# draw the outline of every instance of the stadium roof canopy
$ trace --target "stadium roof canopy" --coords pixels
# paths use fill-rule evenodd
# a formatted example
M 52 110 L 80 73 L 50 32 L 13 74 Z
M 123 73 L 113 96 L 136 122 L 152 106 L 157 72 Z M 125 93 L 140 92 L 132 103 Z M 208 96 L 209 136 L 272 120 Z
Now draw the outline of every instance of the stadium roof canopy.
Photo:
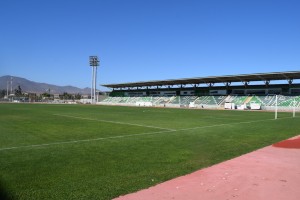
M 234 75 L 216 76 L 200 77 L 190 78 L 178 79 L 160 80 L 140 82 L 133 82 L 113 84 L 107 84 L 101 85 L 106 87 L 115 89 L 116 88 L 122 88 L 141 87 L 164 86 L 181 85 L 185 85 L 192 84 L 190 85 L 207 84 L 212 84 L 219 83 L 230 84 L 234 82 L 240 82 L 246 84 L 252 81 L 264 81 L 267 85 L 270 81 L 281 80 L 287 80 L 290 84 L 295 79 L 300 79 L 300 71 L 289 71 L 285 72 L 280 72 L 264 73 L 246 74 Z

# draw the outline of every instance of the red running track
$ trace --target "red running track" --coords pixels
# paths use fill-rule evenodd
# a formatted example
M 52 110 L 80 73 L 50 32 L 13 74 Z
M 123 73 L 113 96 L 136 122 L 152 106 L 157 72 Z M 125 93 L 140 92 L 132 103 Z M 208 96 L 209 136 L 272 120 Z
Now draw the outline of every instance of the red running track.
M 116 200 L 228 200 L 232 199 L 237 200 L 300 200 L 300 136 L 298 136 L 275 144 L 244 155 L 195 172 L 157 185 L 141 191 L 116 198 Z

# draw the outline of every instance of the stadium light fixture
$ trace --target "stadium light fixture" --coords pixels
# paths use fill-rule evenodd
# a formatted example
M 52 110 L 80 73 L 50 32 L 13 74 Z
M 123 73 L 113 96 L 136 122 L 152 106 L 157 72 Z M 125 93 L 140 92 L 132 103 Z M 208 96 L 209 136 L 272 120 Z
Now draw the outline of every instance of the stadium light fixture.
M 90 65 L 90 66 L 95 67 L 99 66 L 99 61 L 97 56 L 91 56 L 89 57 Z

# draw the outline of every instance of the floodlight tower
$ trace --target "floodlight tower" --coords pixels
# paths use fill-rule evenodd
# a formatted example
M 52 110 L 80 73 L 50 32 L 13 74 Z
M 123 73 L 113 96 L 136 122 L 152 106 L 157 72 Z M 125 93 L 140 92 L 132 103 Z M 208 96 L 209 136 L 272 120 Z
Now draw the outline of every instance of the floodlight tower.
M 12 87 L 13 83 L 13 77 L 11 77 L 11 95 L 13 93 L 12 89 L 13 85 Z
M 9 81 L 7 79 L 7 89 L 6 94 L 7 92 L 6 96 L 8 99 L 9 93 Z
M 90 65 L 92 68 L 92 76 L 91 93 L 91 104 L 96 103 L 96 88 L 97 72 L 97 68 L 99 65 L 99 61 L 97 56 L 90 56 L 89 59 Z

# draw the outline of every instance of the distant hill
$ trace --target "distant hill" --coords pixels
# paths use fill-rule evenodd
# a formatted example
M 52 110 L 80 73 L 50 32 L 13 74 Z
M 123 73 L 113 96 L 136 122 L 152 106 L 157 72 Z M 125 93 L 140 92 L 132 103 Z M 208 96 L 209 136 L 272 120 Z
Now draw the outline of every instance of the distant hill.
M 44 83 L 40 83 L 28 80 L 27 79 L 13 76 L 4 76 L 0 77 L 0 90 L 7 89 L 7 81 L 11 81 L 11 77 L 13 77 L 13 90 L 17 88 L 19 84 L 23 92 L 32 93 L 42 93 L 50 91 L 51 94 L 61 94 L 65 92 L 72 94 L 78 94 L 76 93 L 83 94 L 90 94 L 90 88 L 85 88 L 83 89 L 72 86 L 60 86 Z M 10 89 L 10 82 L 9 84 L 9 91 Z

